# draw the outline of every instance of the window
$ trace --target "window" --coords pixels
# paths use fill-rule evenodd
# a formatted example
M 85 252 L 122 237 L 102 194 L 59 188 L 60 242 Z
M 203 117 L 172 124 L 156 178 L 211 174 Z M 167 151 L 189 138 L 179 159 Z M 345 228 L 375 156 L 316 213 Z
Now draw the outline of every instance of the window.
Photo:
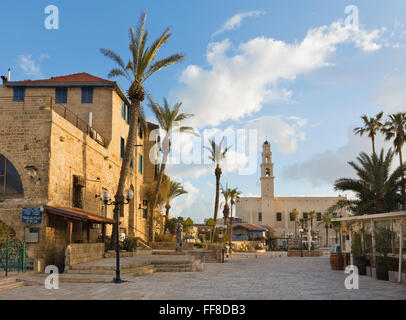
M 145 220 L 148 216 L 148 200 L 143 200 L 143 217 Z
M 158 167 L 159 169 L 158 164 L 155 164 L 154 169 L 154 178 L 157 178 L 158 176 Z
M 303 214 L 303 219 L 307 219 L 308 218 L 308 214 L 309 213 L 305 212 Z
M 82 90 L 82 104 L 92 104 L 93 102 L 93 88 L 91 87 L 83 87 Z
M 4 156 L 0 154 L 0 195 L 23 195 L 23 190 L 22 183 L 19 174 L 15 168 Z
M 138 126 L 138 135 L 141 140 L 143 137 L 143 129 L 139 121 Z
M 138 171 L 140 174 L 143 174 L 143 156 L 141 155 L 139 155 Z
M 269 168 L 266 168 L 265 176 L 268 177 L 270 176 L 270 172 Z
M 293 212 L 290 212 L 290 221 L 295 221 L 295 216 Z
M 126 102 L 122 102 L 121 111 L 121 115 L 124 121 L 125 120 L 128 124 L 129 120 L 129 111 L 128 106 L 124 103 Z
M 67 88 L 56 88 L 55 90 L 56 103 L 62 104 L 66 104 L 67 102 Z
M 258 212 L 258 221 L 261 222 L 262 222 L 262 212 Z
M 276 219 L 278 221 L 282 221 L 282 213 L 281 212 L 277 212 Z
M 319 211 L 317 214 L 317 221 L 321 221 L 322 219 L 322 215 Z
M 130 167 L 133 168 L 133 166 L 134 158 L 132 158 L 130 163 Z
M 120 138 L 120 157 L 122 161 L 124 157 L 125 147 L 125 139 L 121 137 Z
M 84 177 L 74 175 L 73 178 L 73 207 L 80 208 L 84 209 L 84 190 L 86 185 L 86 181 Z
M 23 102 L 24 101 L 25 93 L 25 87 L 17 87 L 13 88 L 13 101 L 19 102 Z

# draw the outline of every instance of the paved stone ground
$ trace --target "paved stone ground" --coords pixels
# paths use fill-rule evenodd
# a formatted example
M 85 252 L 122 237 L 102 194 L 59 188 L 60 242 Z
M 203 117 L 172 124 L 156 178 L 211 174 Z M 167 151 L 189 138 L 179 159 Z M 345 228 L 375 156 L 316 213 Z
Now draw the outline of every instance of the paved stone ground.
M 206 264 L 204 272 L 170 273 L 158 273 L 136 278 L 128 278 L 129 282 L 120 284 L 108 283 L 99 284 L 60 283 L 59 290 L 46 290 L 43 285 L 28 286 L 0 292 L 0 299 L 163 299 L 167 300 L 178 299 L 201 299 L 205 300 L 218 299 L 367 299 L 406 299 L 406 286 L 386 281 L 379 281 L 366 276 L 360 276 L 359 290 L 347 290 L 344 286 L 344 280 L 346 276 L 343 271 L 333 271 L 329 268 L 329 256 L 301 258 L 291 257 L 272 258 L 261 254 L 257 260 L 254 254 L 250 257 L 235 254 L 231 260 L 223 264 Z M 43 276 L 26 276 L 26 278 L 43 284 Z

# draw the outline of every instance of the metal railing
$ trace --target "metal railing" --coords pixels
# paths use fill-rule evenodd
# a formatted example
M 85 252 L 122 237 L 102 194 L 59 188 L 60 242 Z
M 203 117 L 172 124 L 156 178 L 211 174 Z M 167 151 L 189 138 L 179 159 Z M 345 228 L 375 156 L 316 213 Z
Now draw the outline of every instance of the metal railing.
M 23 110 L 25 111 L 44 110 L 48 109 L 54 111 L 83 132 L 90 136 L 94 140 L 104 147 L 107 147 L 109 141 L 104 137 L 92 127 L 89 126 L 87 122 L 80 118 L 74 113 L 66 107 L 60 104 L 55 103 L 54 97 L 46 96 L 25 96 L 22 101 L 17 101 L 12 98 L 14 97 L 0 97 L 0 110 L 5 111 Z

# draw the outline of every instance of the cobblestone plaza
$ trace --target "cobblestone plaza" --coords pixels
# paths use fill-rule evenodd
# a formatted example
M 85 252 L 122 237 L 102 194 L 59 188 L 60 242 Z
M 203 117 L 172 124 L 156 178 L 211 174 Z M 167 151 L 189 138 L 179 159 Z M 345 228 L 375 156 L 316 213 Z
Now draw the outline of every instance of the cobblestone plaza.
M 0 299 L 39 299 L 43 300 L 70 299 L 156 299 L 168 300 L 185 299 L 200 300 L 223 299 L 246 299 L 250 300 L 271 299 L 322 299 L 326 300 L 379 299 L 389 300 L 394 299 L 406 299 L 406 285 L 377 280 L 366 276 L 359 276 L 359 290 L 349 290 L 345 288 L 344 281 L 347 275 L 342 271 L 334 271 L 330 269 L 329 256 L 303 258 L 297 257 L 290 257 L 272 258 L 265 254 L 255 259 L 255 255 L 234 255 L 232 259 L 223 264 L 219 263 L 207 263 L 203 272 L 167 272 L 132 278 L 126 278 L 127 282 L 121 284 L 107 283 L 61 283 L 58 290 L 48 290 L 43 286 L 45 276 L 27 275 L 25 279 L 38 283 L 37 285 L 20 287 L 0 293 Z

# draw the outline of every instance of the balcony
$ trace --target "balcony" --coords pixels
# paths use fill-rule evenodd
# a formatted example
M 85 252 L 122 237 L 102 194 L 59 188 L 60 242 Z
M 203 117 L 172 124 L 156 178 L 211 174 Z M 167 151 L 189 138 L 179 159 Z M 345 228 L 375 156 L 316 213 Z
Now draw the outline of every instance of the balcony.
M 60 104 L 55 103 L 54 98 L 47 96 L 25 96 L 22 101 L 14 101 L 12 97 L 0 97 L 0 110 L 7 111 L 24 110 L 22 111 L 39 110 L 51 110 L 58 114 L 86 134 L 91 138 L 101 145 L 106 148 L 108 144 L 108 140 L 99 133 L 93 128 L 88 125 L 87 122 L 80 118 L 66 107 Z

